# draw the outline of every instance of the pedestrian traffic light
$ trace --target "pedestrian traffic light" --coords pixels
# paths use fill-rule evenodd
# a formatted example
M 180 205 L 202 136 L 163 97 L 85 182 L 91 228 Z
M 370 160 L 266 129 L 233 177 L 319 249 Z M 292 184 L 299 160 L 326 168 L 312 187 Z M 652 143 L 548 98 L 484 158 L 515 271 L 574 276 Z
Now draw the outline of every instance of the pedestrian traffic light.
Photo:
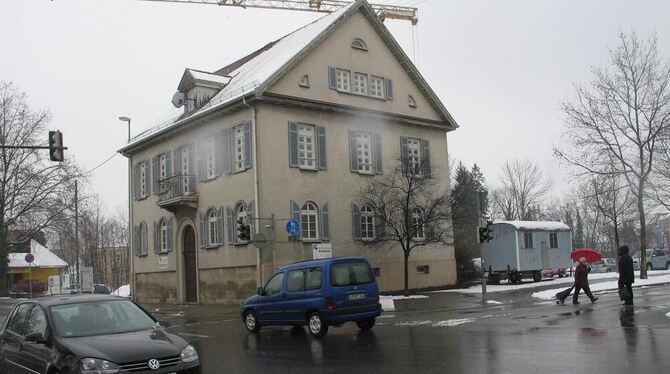
M 62 133 L 59 131 L 49 131 L 48 138 L 49 153 L 51 161 L 55 161 L 62 162 L 64 159 L 64 151 L 62 137 Z
M 250 239 L 250 226 L 246 224 L 245 223 L 243 218 L 239 217 L 237 221 L 237 235 L 238 241 L 249 241 Z

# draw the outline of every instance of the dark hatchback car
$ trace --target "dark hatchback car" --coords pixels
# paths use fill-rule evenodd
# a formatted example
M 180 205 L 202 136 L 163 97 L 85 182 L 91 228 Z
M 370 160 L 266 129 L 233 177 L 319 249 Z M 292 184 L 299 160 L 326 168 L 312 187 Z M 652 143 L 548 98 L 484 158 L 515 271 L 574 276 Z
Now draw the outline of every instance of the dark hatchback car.
M 257 294 L 245 300 L 241 307 L 241 316 L 246 329 L 254 334 L 264 325 L 290 325 L 299 326 L 306 325 L 313 336 L 322 336 L 326 334 L 329 326 L 338 327 L 347 322 L 355 322 L 361 330 L 369 330 L 374 326 L 376 317 L 380 315 L 382 311 L 379 301 L 378 287 L 372 270 L 366 258 L 362 257 L 338 257 L 298 262 L 279 269 L 273 274 L 264 287 L 258 289 Z
M 129 299 L 103 295 L 82 295 L 78 296 L 57 296 L 33 299 L 17 304 L 6 320 L 0 333 L 0 373 L 53 373 L 110 374 L 126 372 L 139 373 L 200 373 L 197 351 L 182 338 L 166 331 L 150 314 Z

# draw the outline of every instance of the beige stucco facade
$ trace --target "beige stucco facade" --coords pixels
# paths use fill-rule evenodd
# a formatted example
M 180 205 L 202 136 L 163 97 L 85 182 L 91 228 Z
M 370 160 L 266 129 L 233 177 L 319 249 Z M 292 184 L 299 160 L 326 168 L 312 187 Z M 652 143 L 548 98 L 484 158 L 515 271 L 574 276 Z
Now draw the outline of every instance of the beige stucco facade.
M 378 273 L 377 279 L 383 291 L 401 290 L 404 285 L 403 254 L 398 244 L 372 245 L 353 238 L 352 206 L 361 187 L 377 176 L 350 171 L 348 130 L 361 130 L 381 134 L 382 167 L 385 174 L 396 166 L 401 152 L 400 137 L 422 138 L 430 143 L 431 176 L 437 180 L 445 194 L 449 191 L 447 127 L 443 118 L 362 13 L 358 12 L 347 19 L 269 87 L 265 93 L 228 107 L 200 120 L 184 124 L 162 135 L 140 143 L 127 152 L 134 166 L 144 159 L 149 166 L 154 156 L 187 145 L 192 145 L 195 170 L 200 160 L 197 156 L 203 140 L 218 137 L 222 130 L 246 123 L 251 125 L 253 167 L 237 173 L 225 174 L 197 184 L 197 203 L 166 208 L 158 205 L 159 197 L 154 194 L 132 201 L 132 223 L 135 228 L 143 221 L 148 229 L 146 254 L 133 256 L 134 295 L 140 302 L 185 302 L 189 279 L 196 279 L 197 302 L 210 304 L 241 300 L 248 296 L 269 277 L 275 268 L 296 261 L 312 258 L 312 244 L 331 243 L 333 256 L 366 256 Z M 241 202 L 254 207 L 253 234 L 260 233 L 267 237 L 262 250 L 251 244 L 229 244 L 229 222 L 223 217 L 223 244 L 202 247 L 200 217 L 210 208 L 233 208 Z M 456 270 L 453 245 L 438 244 L 414 249 L 409 260 L 409 284 L 411 288 L 439 287 L 456 283 Z M 306 170 L 289 166 L 289 125 L 292 121 L 325 128 L 326 170 Z M 328 67 L 334 67 L 393 79 L 393 99 L 389 100 L 340 92 L 329 87 Z M 300 204 L 311 202 L 320 208 L 328 206 L 329 239 L 290 241 L 284 227 L 291 214 L 291 201 Z M 171 220 L 172 248 L 164 253 L 153 253 L 153 225 L 162 219 Z M 195 233 L 195 277 L 185 276 L 184 236 L 189 226 Z M 354 38 L 365 40 L 367 51 L 350 47 Z M 430 272 L 417 272 L 417 266 L 429 266 Z M 308 76 L 309 87 L 298 84 Z M 179 173 L 179 166 L 172 167 L 172 175 Z M 414 105 L 408 105 L 408 95 L 412 96 Z

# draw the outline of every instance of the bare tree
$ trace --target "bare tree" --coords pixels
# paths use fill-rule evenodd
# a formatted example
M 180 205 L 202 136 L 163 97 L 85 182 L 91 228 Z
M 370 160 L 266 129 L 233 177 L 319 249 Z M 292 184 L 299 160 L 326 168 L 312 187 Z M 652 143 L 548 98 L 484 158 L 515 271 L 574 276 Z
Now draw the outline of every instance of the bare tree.
M 35 233 L 52 224 L 62 210 L 67 208 L 71 203 L 68 198 L 76 171 L 74 166 L 67 162 L 57 163 L 48 161 L 46 151 L 21 147 L 40 146 L 47 142 L 45 127 L 49 120 L 48 111 L 34 111 L 26 104 L 26 95 L 18 91 L 11 83 L 0 82 L 0 237 L 0 293 L 6 293 L 7 265 L 10 242 L 8 234 L 12 231 L 22 230 L 22 237 L 14 239 L 20 242 L 28 239 Z
M 523 220 L 531 218 L 531 213 L 534 206 L 541 205 L 542 200 L 547 194 L 551 188 L 551 183 L 549 179 L 545 180 L 539 167 L 531 161 L 525 159 L 523 160 L 516 159 L 512 161 L 508 161 L 504 164 L 500 181 L 502 185 L 500 192 L 494 193 L 494 203 L 503 213 L 508 220 L 513 219 Z
M 441 190 L 439 181 L 430 177 L 422 165 L 410 165 L 399 160 L 397 165 L 392 172 L 376 177 L 362 187 L 358 195 L 358 199 L 362 206 L 372 207 L 376 220 L 375 245 L 391 242 L 399 243 L 402 249 L 404 257 L 404 289 L 405 295 L 409 295 L 408 272 L 408 263 L 410 255 L 413 249 L 432 245 L 445 244 L 452 239 L 451 202 L 449 191 Z
M 635 33 L 628 35 L 620 33 L 620 46 L 610 51 L 610 68 L 593 68 L 594 78 L 589 88 L 577 88 L 576 100 L 563 103 L 563 110 L 566 116 L 566 136 L 571 147 L 567 150 L 555 149 L 555 154 L 561 159 L 577 167 L 581 174 L 620 175 L 624 177 L 627 185 L 636 199 L 640 230 L 641 266 L 640 278 L 646 278 L 646 255 L 644 250 L 647 246 L 646 233 L 645 201 L 649 187 L 649 180 L 663 135 L 668 132 L 670 125 L 670 64 L 662 61 L 658 54 L 656 37 L 652 37 L 646 42 L 640 41 Z
M 501 187 L 503 188 L 494 189 L 490 196 L 492 209 L 492 218 L 495 220 L 503 219 L 509 221 L 515 219 L 516 213 L 516 207 L 514 197 L 511 190 L 509 188 Z

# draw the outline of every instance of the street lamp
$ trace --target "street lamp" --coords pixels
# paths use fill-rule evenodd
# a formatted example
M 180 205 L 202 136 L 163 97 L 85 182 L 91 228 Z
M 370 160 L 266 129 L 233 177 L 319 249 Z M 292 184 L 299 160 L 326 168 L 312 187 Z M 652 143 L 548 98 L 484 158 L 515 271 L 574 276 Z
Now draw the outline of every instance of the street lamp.
M 134 295 L 133 268 L 134 267 L 133 262 L 132 244 L 133 240 L 132 225 L 132 171 L 132 161 L 130 155 L 128 155 L 128 209 L 129 213 L 128 226 L 128 244 L 129 274 L 129 283 L 131 299 Z M 131 119 L 125 116 L 121 116 L 117 119 L 124 122 L 127 122 L 128 128 L 127 142 L 129 145 L 131 138 Z

